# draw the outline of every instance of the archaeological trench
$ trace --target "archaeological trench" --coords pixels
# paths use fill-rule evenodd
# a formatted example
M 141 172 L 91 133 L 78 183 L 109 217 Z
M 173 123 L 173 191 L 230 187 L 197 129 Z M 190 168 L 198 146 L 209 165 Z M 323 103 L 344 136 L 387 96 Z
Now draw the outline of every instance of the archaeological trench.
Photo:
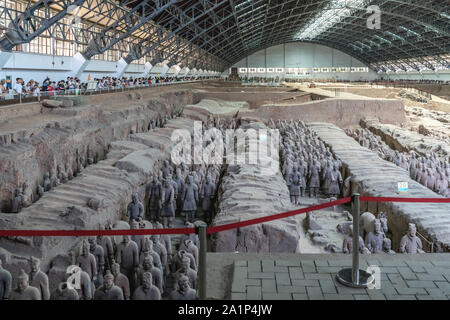
M 171 153 L 178 143 L 171 138 L 174 130 L 184 130 L 194 137 L 194 122 L 202 121 L 204 130 L 213 126 L 230 136 L 222 141 L 226 148 L 238 154 L 251 155 L 249 145 L 261 138 L 245 135 L 248 130 L 279 129 L 280 137 L 269 142 L 277 150 L 262 162 L 252 163 L 227 161 L 210 169 L 206 164 L 189 166 L 181 171 L 184 179 L 189 172 L 196 172 L 194 182 L 201 191 L 206 175 L 213 174 L 214 193 L 211 197 L 209 225 L 216 226 L 275 214 L 330 201 L 357 192 L 364 196 L 437 198 L 450 197 L 450 143 L 450 117 L 448 113 L 419 108 L 405 108 L 401 100 L 362 97 L 336 98 L 330 94 L 321 95 L 289 87 L 258 88 L 242 87 L 235 82 L 206 82 L 144 89 L 126 92 L 76 97 L 67 104 L 37 103 L 0 107 L 0 228 L 54 230 L 119 228 L 128 222 L 127 209 L 135 192 L 144 207 L 144 220 L 150 220 L 149 189 L 154 177 L 161 179 L 164 161 L 168 159 L 174 178 L 178 167 L 171 163 Z M 342 253 L 344 240 L 348 237 L 352 217 L 349 204 L 213 234 L 208 237 L 209 252 L 232 253 L 308 253 L 332 255 Z M 386 214 L 388 231 L 386 235 L 391 241 L 391 250 L 399 254 L 401 238 L 406 234 L 410 223 L 415 224 L 425 252 L 448 252 L 450 248 L 450 204 L 361 202 L 361 212 L 369 212 L 378 218 Z M 29 258 L 33 256 L 41 259 L 41 269 L 49 276 L 51 293 L 65 276 L 67 267 L 77 261 L 83 237 L 1 237 L 0 242 L 0 259 L 15 279 L 21 269 L 28 270 Z M 292 203 L 292 189 L 288 182 L 293 175 L 289 160 L 288 144 L 301 168 L 296 169 L 306 183 L 297 198 L 298 204 Z M 311 197 L 310 184 L 312 179 L 309 173 L 315 169 L 318 181 L 317 194 Z M 172 227 L 183 227 L 186 214 L 177 210 Z M 201 193 L 197 202 L 196 220 L 203 220 Z M 409 182 L 407 195 L 398 194 L 398 182 Z M 170 246 L 177 252 L 182 237 L 174 235 Z M 337 178 L 338 192 L 324 186 L 330 184 L 329 177 Z M 411 169 L 411 162 L 423 163 Z M 269 173 L 263 169 L 269 165 L 273 170 Z M 421 119 L 420 131 L 415 125 Z

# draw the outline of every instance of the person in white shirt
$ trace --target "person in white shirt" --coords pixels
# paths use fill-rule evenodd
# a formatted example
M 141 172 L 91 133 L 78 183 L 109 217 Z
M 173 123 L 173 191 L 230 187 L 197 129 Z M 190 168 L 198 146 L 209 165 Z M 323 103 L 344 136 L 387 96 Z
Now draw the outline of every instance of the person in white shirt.
M 18 78 L 16 79 L 15 90 L 17 94 L 22 94 L 22 92 L 23 86 L 22 88 L 21 78 Z
M 33 89 L 33 96 L 35 97 L 40 96 L 40 90 L 38 85 L 36 84 Z

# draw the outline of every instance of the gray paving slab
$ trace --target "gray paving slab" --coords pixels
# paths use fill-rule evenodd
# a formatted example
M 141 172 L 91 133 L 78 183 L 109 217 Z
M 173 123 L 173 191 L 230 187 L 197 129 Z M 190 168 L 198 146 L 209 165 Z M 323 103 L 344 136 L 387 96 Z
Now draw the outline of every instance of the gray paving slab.
M 277 286 L 278 285 L 291 285 L 291 280 L 288 273 L 275 273 L 276 279 Z
M 334 283 L 331 279 L 329 280 L 320 279 L 319 282 L 321 288 L 323 293 L 334 294 L 332 293 L 337 293 L 337 291 Z
M 312 279 L 317 280 L 321 279 L 326 280 L 332 280 L 331 274 L 327 273 L 304 273 L 305 280 L 306 279 Z
M 438 259 L 425 260 L 415 259 L 412 255 L 397 256 L 396 258 L 379 256 L 375 258 L 367 258 L 363 261 L 368 264 L 379 264 L 381 275 L 380 289 L 361 289 L 348 287 L 341 284 L 336 280 L 335 275 L 347 263 L 347 259 L 314 259 L 314 256 L 307 256 L 307 260 L 303 258 L 289 259 L 267 259 L 237 260 L 234 263 L 231 290 L 230 295 L 231 299 L 248 299 L 257 300 L 261 299 L 316 300 L 328 299 L 341 300 L 448 300 L 450 296 L 450 269 L 445 256 L 436 256 Z
M 255 260 L 257 261 L 248 261 L 248 266 L 247 264 L 248 272 L 250 273 L 261 272 L 261 261 Z
M 271 279 L 262 279 L 262 292 L 273 292 L 271 293 L 277 292 L 277 288 L 276 285 L 275 280 Z
M 317 280 L 313 280 L 297 279 L 293 279 L 292 281 L 291 279 L 292 285 L 305 286 L 319 286 L 319 281 Z
M 291 279 L 304 279 L 303 269 L 300 267 L 289 267 L 289 275 Z
M 275 273 L 273 272 L 249 272 L 248 275 L 249 278 L 254 279 L 275 279 Z
M 314 261 L 301 261 L 301 265 L 303 270 L 303 272 L 316 272 L 316 269 Z
M 320 287 L 307 287 L 307 293 L 310 300 L 323 300 L 324 298 Z
M 293 293 L 292 296 L 293 296 L 293 300 L 309 300 L 309 298 L 307 294 L 306 293 L 302 294 Z
M 276 264 L 276 266 L 293 267 L 301 267 L 300 260 L 277 260 L 275 264 Z
M 407 280 L 408 287 L 413 288 L 436 288 L 436 286 L 434 282 L 433 281 L 423 280 Z
M 302 286 L 292 286 L 284 285 L 280 285 L 278 286 L 277 287 L 277 291 L 280 293 L 306 293 L 306 287 Z
M 262 297 L 263 295 L 263 300 L 292 300 L 292 294 L 288 293 L 269 293 L 263 292 Z
M 417 280 L 417 276 L 415 272 L 414 272 L 408 267 L 397 267 L 398 270 L 400 274 L 404 280 Z
M 253 286 L 249 286 L 247 289 L 247 299 L 250 300 L 261 300 L 262 298 L 262 292 L 261 287 Z

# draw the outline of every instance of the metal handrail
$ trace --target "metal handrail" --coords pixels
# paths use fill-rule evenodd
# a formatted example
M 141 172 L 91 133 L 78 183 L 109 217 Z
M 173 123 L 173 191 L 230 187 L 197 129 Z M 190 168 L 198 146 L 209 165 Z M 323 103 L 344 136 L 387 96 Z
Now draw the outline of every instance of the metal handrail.
M 33 94 L 13 94 L 14 98 L 8 99 L 0 98 L 0 105 L 10 105 L 34 102 L 40 102 L 42 99 L 61 96 L 87 95 L 111 93 L 128 91 L 141 89 L 155 87 L 172 85 L 194 83 L 204 81 L 217 80 L 219 79 L 214 78 L 212 79 L 204 79 L 184 81 L 176 81 L 147 84 L 142 84 L 127 86 L 120 86 L 103 88 L 89 89 L 69 89 L 49 91 L 45 91 L 41 92 L 36 96 Z

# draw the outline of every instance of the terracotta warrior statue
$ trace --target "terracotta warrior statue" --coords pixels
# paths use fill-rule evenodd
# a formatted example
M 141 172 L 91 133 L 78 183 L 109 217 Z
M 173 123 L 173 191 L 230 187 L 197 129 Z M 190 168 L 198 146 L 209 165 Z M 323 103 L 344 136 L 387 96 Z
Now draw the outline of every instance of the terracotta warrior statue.
M 35 287 L 29 285 L 29 278 L 28 276 L 22 268 L 18 277 L 18 279 L 17 288 L 12 291 L 9 298 L 11 300 L 41 300 L 41 295 L 39 289 Z
M 175 210 L 174 206 L 175 202 L 174 198 L 175 196 L 175 192 L 173 187 L 168 179 L 164 179 L 163 182 L 163 190 L 162 194 L 163 196 L 161 200 L 161 215 L 164 227 L 171 227 L 172 220 L 174 219 L 175 215 Z
M 132 238 L 130 239 L 136 243 L 138 248 L 138 252 L 141 252 L 141 249 L 143 245 L 144 241 L 147 236 L 145 235 L 133 235 L 129 237 Z M 132 220 L 130 223 L 130 228 L 133 229 L 139 229 L 140 227 L 140 222 L 139 224 L 136 220 Z M 143 221 L 142 219 L 141 221 Z
M 353 225 L 349 225 L 349 235 L 344 239 L 343 244 L 343 253 L 352 253 L 353 247 Z M 370 250 L 365 247 L 363 238 L 359 235 L 359 249 L 360 253 L 365 254 L 370 254 Z
M 79 296 L 76 290 L 68 286 L 67 282 L 60 282 L 56 290 L 54 291 L 53 298 L 55 300 L 67 300 L 65 301 L 72 300 L 79 300 Z
M 161 293 L 163 293 L 163 289 L 164 281 L 162 270 L 154 266 L 153 261 L 153 257 L 150 255 L 146 255 L 143 262 L 142 266 L 143 267 L 139 269 L 138 277 L 137 277 L 139 286 L 143 284 L 143 277 L 142 277 L 145 272 L 150 272 L 152 275 L 152 283 L 158 288 Z
M 12 201 L 11 210 L 12 213 L 18 213 L 22 210 L 23 204 L 23 196 L 20 189 L 16 188 L 14 193 L 14 197 Z
M 148 255 L 152 256 L 153 260 L 154 266 L 158 268 L 159 268 L 162 272 L 163 268 L 161 261 L 160 256 L 157 252 L 153 250 L 153 243 L 147 236 L 144 240 L 144 244 L 141 250 L 139 258 L 139 265 L 141 265 L 142 267 L 145 257 Z
M 95 287 L 88 273 L 83 270 L 81 270 L 80 275 L 80 288 L 77 288 L 76 290 L 78 294 L 80 300 L 92 300 L 94 295 Z
M 206 181 L 201 188 L 200 197 L 202 200 L 202 204 L 203 218 L 210 223 L 211 223 L 213 216 L 212 217 L 213 211 L 213 201 L 215 193 L 215 185 L 212 183 L 210 174 L 206 176 Z
M 189 253 L 194 257 L 197 266 L 199 263 L 199 252 L 198 248 L 191 239 L 185 239 L 180 245 L 179 250 L 184 250 Z
M 43 272 L 40 269 L 40 260 L 34 257 L 31 257 L 30 262 L 29 260 L 31 271 L 29 275 L 30 285 L 38 289 L 40 293 L 41 300 L 50 300 L 50 296 L 48 276 Z
M 61 183 L 66 183 L 68 180 L 67 174 L 64 171 L 61 166 L 62 165 L 57 165 L 57 177 Z
M 114 262 L 113 261 L 111 270 L 114 277 L 114 284 L 119 287 L 122 291 L 125 300 L 130 300 L 130 290 L 129 281 L 127 277 L 123 274 L 120 271 L 120 266 L 118 263 Z
M 8 299 L 11 292 L 12 284 L 12 278 L 11 273 L 7 270 L 3 268 L 2 264 L 2 260 L 0 258 L 0 299 L 2 300 L 6 300 Z
M 58 179 L 54 170 L 52 170 L 54 169 L 50 170 L 50 179 L 52 187 L 56 187 L 57 186 L 61 183 L 59 179 Z
M 371 253 L 379 253 L 383 252 L 383 243 L 385 238 L 385 234 L 382 232 L 380 220 L 376 219 L 375 218 L 374 225 L 374 230 L 370 232 L 366 235 L 365 244 Z
M 128 279 L 130 283 L 130 290 L 133 291 L 136 287 L 136 272 L 139 265 L 139 256 L 137 244 L 131 240 L 129 235 L 123 235 L 123 241 L 117 246 L 116 259 L 117 263 L 119 263 L 121 267 L 121 271 Z
M 171 238 L 171 235 L 169 234 L 164 234 L 160 235 L 160 241 L 165 247 L 169 258 L 171 258 L 173 254 Z M 157 229 L 164 229 L 164 227 L 160 222 L 156 222 L 155 227 Z
M 391 254 L 395 254 L 395 251 L 392 250 L 392 244 L 390 239 L 386 237 L 383 242 L 383 252 L 386 253 Z
M 28 183 L 26 182 L 25 181 L 22 185 L 22 196 L 23 204 L 22 202 L 23 207 L 29 207 L 34 201 L 33 193 Z
M 300 191 L 302 180 L 302 178 L 298 170 L 297 166 L 294 166 L 291 173 L 289 174 L 288 179 L 288 184 L 290 195 L 291 203 L 298 205 L 299 204 Z
M 425 253 L 422 249 L 422 241 L 416 235 L 416 228 L 415 224 L 411 223 L 410 222 L 408 230 L 408 233 L 402 237 L 400 244 L 400 252 L 403 253 L 415 254 L 416 253 Z
M 94 256 L 96 260 L 97 276 L 96 280 L 94 282 L 96 288 L 97 288 L 103 284 L 103 276 L 105 263 L 104 256 L 104 252 L 102 247 L 98 245 L 97 246 L 97 241 L 96 236 L 92 236 L 88 238 L 89 246 L 90 253 Z
M 181 200 L 184 187 L 184 180 L 185 178 L 182 173 L 181 168 L 177 168 L 176 171 L 176 175 L 174 180 L 177 185 L 177 191 L 178 193 L 176 198 L 177 210 L 178 213 L 182 211 L 183 202 Z
M 92 285 L 94 285 L 94 283 L 97 279 L 97 269 L 96 260 L 95 256 L 91 253 L 90 252 L 90 247 L 89 243 L 85 240 L 84 240 L 81 245 L 81 253 L 78 257 L 76 263 L 80 268 L 88 274 L 90 279 L 91 279 Z
M 44 192 L 47 192 L 51 190 L 52 186 L 52 184 L 50 179 L 50 175 L 47 171 L 44 175 L 44 181 L 43 185 L 44 189 Z
M 196 300 L 196 290 L 190 288 L 189 283 L 189 278 L 183 275 L 178 278 L 177 288 L 171 292 L 170 297 L 171 300 Z
M 194 270 L 195 271 L 197 271 L 197 265 L 196 260 L 192 254 L 182 249 L 179 249 L 177 253 L 174 256 L 171 262 L 171 269 L 174 274 L 178 269 L 180 269 L 181 268 L 183 259 L 186 257 L 189 259 L 190 263 L 190 268 Z
M 161 300 L 161 294 L 158 288 L 152 284 L 152 274 L 149 272 L 144 272 L 142 276 L 142 285 L 140 286 L 134 291 L 132 300 Z
M 311 166 L 310 166 L 308 175 L 309 181 L 310 197 L 317 197 L 317 193 L 320 186 L 320 170 L 321 170 L 319 162 L 316 159 Z
M 183 201 L 183 211 L 185 212 L 186 216 L 186 221 L 194 222 L 196 212 L 197 211 L 198 193 L 198 188 L 196 184 L 194 182 L 194 178 L 191 174 L 190 176 L 189 174 L 187 182 L 183 191 L 182 199 Z
M 125 215 L 131 219 L 129 221 L 130 225 L 133 220 L 139 221 L 143 219 L 144 217 L 144 207 L 140 200 L 139 199 L 137 192 L 133 192 L 132 197 L 132 202 L 128 205 L 127 210 L 127 214 Z
M 153 175 L 153 179 L 149 186 L 148 196 L 149 202 L 149 207 L 148 205 L 149 211 L 150 219 L 154 221 L 155 221 L 159 220 L 160 216 L 161 205 L 161 201 L 163 197 L 163 191 L 161 183 L 158 180 L 156 175 Z
M 163 273 L 167 272 L 168 271 L 167 266 L 168 260 L 167 251 L 164 245 L 160 241 L 160 235 L 151 235 L 151 240 L 153 243 L 153 249 L 160 257 L 162 268 Z
M 101 246 L 103 249 L 104 255 L 105 269 L 107 270 L 111 270 L 111 265 L 114 258 L 114 251 L 113 244 L 111 238 L 112 237 L 99 235 L 98 237 L 97 235 L 97 244 Z M 101 231 L 105 229 L 105 227 L 101 227 Z
M 169 164 L 168 160 L 164 160 L 163 163 L 163 167 L 162 165 L 161 170 L 163 174 L 163 178 L 166 179 L 168 175 L 168 174 L 172 174 L 172 170 L 173 170 L 171 166 Z
M 109 270 L 108 270 L 105 275 L 104 280 L 104 284 L 101 286 L 95 291 L 94 300 L 124 300 L 122 289 L 115 285 L 114 282 L 114 277 Z
M 335 164 L 333 168 L 331 173 L 329 174 L 328 191 L 328 195 L 331 197 L 335 197 L 337 198 L 340 194 L 340 186 L 343 182 L 342 177 L 337 164 Z
M 68 162 L 65 167 L 65 170 L 68 180 L 72 180 L 74 177 L 72 167 L 70 163 L 71 162 Z
M 183 275 L 188 277 L 190 286 L 191 287 L 195 289 L 197 280 L 197 272 L 190 268 L 190 262 L 189 260 L 187 257 L 183 258 L 181 268 L 176 271 L 174 275 L 175 281 L 178 282 L 179 277 Z

